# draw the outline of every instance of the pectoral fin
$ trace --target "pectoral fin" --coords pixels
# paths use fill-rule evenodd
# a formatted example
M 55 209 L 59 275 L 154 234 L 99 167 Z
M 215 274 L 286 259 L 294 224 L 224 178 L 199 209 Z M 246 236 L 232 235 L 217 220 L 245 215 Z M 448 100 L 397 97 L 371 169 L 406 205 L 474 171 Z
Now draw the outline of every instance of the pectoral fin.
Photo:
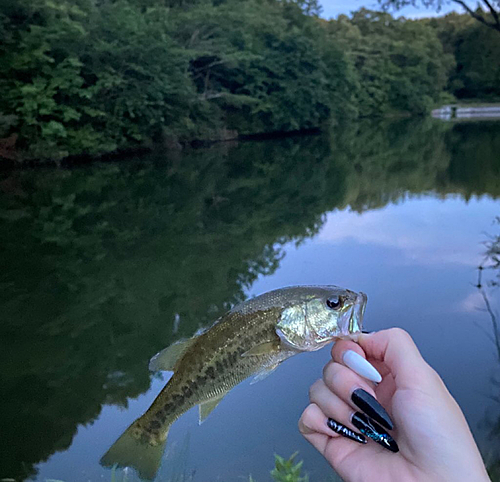
M 241 355 L 245 357 L 250 356 L 267 355 L 276 353 L 279 349 L 279 343 L 275 341 L 271 341 L 257 345 L 253 347 Z
M 252 385 L 266 378 L 284 361 L 290 357 L 298 353 L 297 351 L 293 350 L 288 350 L 280 348 L 274 355 L 270 362 L 263 367 L 256 374 L 250 384 Z
M 173 371 L 176 363 L 196 339 L 196 337 L 176 342 L 155 355 L 149 362 L 149 371 Z
M 217 398 L 212 399 L 199 405 L 199 423 L 201 426 L 201 424 L 208 416 L 218 405 L 224 397 L 225 393 L 224 394 Z
M 273 365 L 269 366 L 268 366 L 259 371 L 252 380 L 250 384 L 251 385 L 252 385 L 266 378 L 278 367 L 280 363 L 279 362 Z

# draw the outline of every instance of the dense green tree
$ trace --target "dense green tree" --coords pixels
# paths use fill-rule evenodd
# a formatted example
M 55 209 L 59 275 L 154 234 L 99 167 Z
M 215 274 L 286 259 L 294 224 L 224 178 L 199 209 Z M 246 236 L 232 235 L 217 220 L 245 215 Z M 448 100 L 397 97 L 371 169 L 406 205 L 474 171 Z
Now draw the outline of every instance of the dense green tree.
M 208 9 L 205 3 L 185 11 L 180 10 L 173 13 L 176 25 L 175 39 L 191 54 L 191 72 L 202 102 L 207 101 L 213 104 L 213 111 L 223 118 L 226 126 L 243 134 L 278 131 L 287 131 L 317 127 L 330 116 L 329 73 L 317 40 L 317 27 L 312 19 L 304 15 L 300 7 L 294 3 L 257 2 L 248 0 L 239 3 L 237 10 L 230 1 Z
M 189 114 L 189 105 L 194 95 L 191 84 L 183 81 L 188 60 L 168 36 L 167 13 L 166 9 L 150 9 L 141 15 L 125 2 L 102 3 L 98 8 L 89 2 L 35 0 L 11 3 L 2 9 L 3 38 L 0 49 L 0 95 L 2 99 L 1 112 L 17 116 L 16 132 L 32 156 L 45 156 L 48 148 L 52 157 L 114 149 L 120 146 L 153 138 L 161 133 L 163 125 L 173 130 L 181 126 L 185 128 Z
M 456 45 L 457 72 L 453 79 L 453 91 L 459 97 L 477 97 L 484 98 L 500 96 L 500 36 L 491 30 L 484 29 L 477 25 L 473 25 L 463 31 L 460 40 Z
M 358 88 L 356 94 L 361 115 L 368 116 L 403 112 L 422 114 L 440 100 L 447 82 L 447 74 L 453 64 L 452 56 L 444 53 L 442 46 L 433 30 L 427 26 L 417 22 L 395 19 L 386 13 L 362 9 L 353 13 L 352 18 L 343 16 L 329 22 L 329 29 L 333 38 L 340 39 L 353 62 L 358 76 Z
M 18 156 L 59 158 L 73 154 L 92 154 L 164 141 L 170 146 L 189 143 L 192 139 L 213 140 L 248 134 L 316 129 L 360 115 L 422 114 L 440 101 L 451 59 L 436 38 L 436 29 L 424 23 L 394 19 L 387 14 L 365 10 L 328 22 L 318 18 L 319 4 L 311 0 L 197 0 L 189 1 L 143 0 L 65 0 L 55 3 L 49 0 L 5 0 L 0 9 L 0 155 L 6 151 L 5 144 L 17 142 Z M 494 82 L 494 77 L 485 80 L 485 85 Z
M 500 94 L 500 36 L 490 29 L 486 29 L 466 15 L 452 13 L 443 17 L 421 20 L 420 23 L 428 24 L 434 28 L 445 50 L 455 57 L 456 64 L 449 77 L 448 90 L 458 98 L 496 99 Z

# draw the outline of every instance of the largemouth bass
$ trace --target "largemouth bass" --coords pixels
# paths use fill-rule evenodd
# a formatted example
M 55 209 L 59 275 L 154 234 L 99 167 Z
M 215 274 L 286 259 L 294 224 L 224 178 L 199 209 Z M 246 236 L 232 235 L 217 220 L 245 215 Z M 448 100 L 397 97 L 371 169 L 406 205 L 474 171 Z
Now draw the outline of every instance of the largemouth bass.
M 261 295 L 237 305 L 222 317 L 208 330 L 188 340 L 175 343 L 153 357 L 150 363 L 150 370 L 174 371 L 173 375 L 147 411 L 128 428 L 101 459 L 101 464 L 105 466 L 126 466 L 134 468 L 142 479 L 154 479 L 160 464 L 170 426 L 186 411 L 198 404 L 200 422 L 204 420 L 230 390 L 249 376 L 256 375 L 255 380 L 264 378 L 286 359 L 300 352 L 318 350 L 335 339 L 348 337 L 361 331 L 362 321 L 367 299 L 366 295 L 334 286 L 300 286 L 279 289 Z

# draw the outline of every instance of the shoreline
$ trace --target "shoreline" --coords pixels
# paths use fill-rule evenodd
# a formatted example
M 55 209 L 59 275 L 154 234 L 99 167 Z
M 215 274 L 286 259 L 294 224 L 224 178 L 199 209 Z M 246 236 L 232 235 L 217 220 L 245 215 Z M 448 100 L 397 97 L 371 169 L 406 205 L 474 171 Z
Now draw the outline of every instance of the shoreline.
M 307 129 L 288 131 L 278 131 L 274 132 L 236 135 L 232 137 L 222 137 L 219 139 L 193 139 L 184 143 L 177 141 L 173 142 L 155 143 L 149 145 L 120 148 L 113 151 L 105 152 L 98 154 L 80 154 L 67 156 L 57 160 L 48 158 L 44 159 L 36 158 L 27 158 L 22 160 L 18 160 L 13 157 L 5 157 L 0 152 L 0 171 L 6 171 L 19 169 L 38 168 L 58 168 L 62 167 L 66 168 L 100 162 L 113 162 L 119 159 L 127 159 L 137 156 L 145 155 L 158 151 L 165 150 L 172 154 L 179 153 L 186 150 L 209 148 L 219 144 L 223 144 L 237 142 L 272 140 L 293 137 L 319 135 L 322 131 L 321 127 Z
M 43 168 L 68 168 L 101 162 L 113 162 L 162 151 L 175 155 L 185 151 L 210 148 L 216 145 L 238 142 L 273 140 L 294 137 L 318 135 L 326 129 L 319 127 L 289 131 L 264 132 L 251 134 L 240 134 L 236 131 L 223 130 L 222 134 L 219 138 L 205 139 L 192 139 L 180 142 L 178 138 L 169 138 L 161 142 L 151 143 L 140 146 L 131 146 L 97 154 L 75 154 L 58 159 L 50 158 L 22 158 L 22 152 L 16 157 L 15 145 L 16 134 L 12 135 L 5 139 L 0 139 L 0 172 L 20 169 Z M 500 121 L 500 102 L 493 102 L 465 101 L 444 105 L 429 112 L 428 116 L 435 119 L 450 122 Z M 380 119 L 413 117 L 401 113 L 401 115 L 376 117 Z M 14 139 L 12 146 L 4 147 L 10 139 Z

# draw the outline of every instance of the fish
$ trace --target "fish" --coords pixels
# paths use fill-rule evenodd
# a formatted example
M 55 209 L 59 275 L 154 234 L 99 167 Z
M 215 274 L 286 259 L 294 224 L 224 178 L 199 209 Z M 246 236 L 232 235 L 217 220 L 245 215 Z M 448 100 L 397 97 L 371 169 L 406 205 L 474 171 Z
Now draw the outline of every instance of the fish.
M 354 337 L 361 332 L 363 318 L 367 300 L 366 295 L 328 284 L 328 286 L 295 286 L 282 288 L 262 294 L 237 305 L 221 317 L 208 329 L 187 340 L 177 342 L 163 350 L 152 358 L 149 365 L 150 371 L 172 371 L 173 375 L 146 412 L 130 425 L 101 459 L 101 464 L 106 467 L 133 467 L 142 480 L 153 480 L 158 471 L 171 425 L 183 414 L 195 406 L 199 406 L 199 423 L 203 422 L 230 390 L 244 380 L 254 375 L 253 383 L 262 380 L 275 370 L 283 361 L 298 353 L 318 350 L 334 340 Z

